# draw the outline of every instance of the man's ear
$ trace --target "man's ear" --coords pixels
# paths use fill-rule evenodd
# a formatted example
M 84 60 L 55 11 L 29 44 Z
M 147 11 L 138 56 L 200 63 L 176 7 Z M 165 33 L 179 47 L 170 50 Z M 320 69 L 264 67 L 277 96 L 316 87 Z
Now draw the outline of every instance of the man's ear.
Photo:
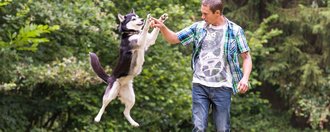
M 216 14 L 222 15 L 221 14 L 220 10 L 216 10 L 215 13 Z
M 126 19 L 125 18 L 123 15 L 119 14 L 118 13 L 118 18 L 120 22 L 122 22 Z

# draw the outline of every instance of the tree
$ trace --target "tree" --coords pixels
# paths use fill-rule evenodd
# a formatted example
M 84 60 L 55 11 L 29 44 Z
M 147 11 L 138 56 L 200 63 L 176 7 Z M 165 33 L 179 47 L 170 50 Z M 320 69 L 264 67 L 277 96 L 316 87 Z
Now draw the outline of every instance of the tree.
M 329 21 L 330 11 L 329 7 L 319 7 L 311 8 L 311 2 L 306 2 L 308 3 L 302 6 L 303 1 L 297 1 L 297 3 L 293 3 L 289 8 L 275 7 L 271 9 L 280 15 L 279 22 L 274 26 L 283 30 L 283 34 L 265 46 L 274 48 L 273 52 L 270 52 L 270 56 L 263 57 L 261 67 L 262 68 L 261 75 L 265 82 L 270 82 L 274 85 L 279 86 L 279 91 L 283 97 L 287 99 L 294 117 L 304 117 L 307 119 L 305 123 L 309 123 L 312 128 L 318 128 L 323 129 L 330 123 L 326 121 L 329 117 L 329 97 L 330 93 L 329 88 L 329 66 L 330 60 L 328 56 L 330 52 L 329 48 L 329 43 L 326 39 L 330 37 L 326 29 L 330 26 Z M 284 3 L 288 1 L 281 1 Z

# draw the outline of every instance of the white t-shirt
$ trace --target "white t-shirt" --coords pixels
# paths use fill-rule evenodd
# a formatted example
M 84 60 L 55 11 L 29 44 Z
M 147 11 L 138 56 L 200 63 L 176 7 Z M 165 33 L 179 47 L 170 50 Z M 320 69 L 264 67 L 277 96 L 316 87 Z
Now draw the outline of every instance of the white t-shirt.
M 199 54 L 199 56 L 196 62 L 195 69 L 193 77 L 193 83 L 198 83 L 206 86 L 213 87 L 232 87 L 232 77 L 228 63 L 226 57 L 224 47 L 225 36 L 227 29 L 227 24 L 226 24 L 219 26 L 215 26 L 209 25 L 207 28 L 207 34 L 203 41 L 201 50 Z

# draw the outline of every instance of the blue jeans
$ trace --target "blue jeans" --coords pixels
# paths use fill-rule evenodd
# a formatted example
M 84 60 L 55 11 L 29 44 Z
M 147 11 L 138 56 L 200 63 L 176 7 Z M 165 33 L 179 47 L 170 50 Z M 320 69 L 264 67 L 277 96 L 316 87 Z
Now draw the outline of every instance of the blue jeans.
M 194 83 L 193 82 L 192 93 L 192 99 L 193 103 L 192 108 L 193 117 L 192 118 L 194 126 L 193 131 L 194 132 L 203 132 L 206 130 L 207 126 L 209 109 L 212 104 L 212 113 L 213 119 L 216 129 L 217 132 L 229 132 L 230 130 L 230 109 L 231 101 L 232 89 L 227 87 L 208 87 L 200 84 Z

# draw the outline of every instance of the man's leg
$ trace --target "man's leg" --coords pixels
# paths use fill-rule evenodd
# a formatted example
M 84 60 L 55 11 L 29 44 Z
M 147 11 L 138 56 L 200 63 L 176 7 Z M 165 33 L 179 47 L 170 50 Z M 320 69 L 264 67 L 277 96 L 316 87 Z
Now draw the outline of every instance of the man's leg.
M 208 117 L 208 113 L 210 104 L 210 101 L 208 97 L 209 93 L 209 88 L 207 88 L 199 84 L 195 84 L 194 82 L 192 90 L 192 99 L 193 103 L 192 108 L 192 118 L 194 126 L 193 131 L 194 132 L 204 132 L 207 126 Z
M 232 89 L 227 87 L 219 87 L 221 88 L 216 88 L 212 89 L 210 93 L 211 93 L 212 107 L 212 111 L 213 118 L 217 132 L 229 132 L 230 130 L 230 109 L 231 101 Z

